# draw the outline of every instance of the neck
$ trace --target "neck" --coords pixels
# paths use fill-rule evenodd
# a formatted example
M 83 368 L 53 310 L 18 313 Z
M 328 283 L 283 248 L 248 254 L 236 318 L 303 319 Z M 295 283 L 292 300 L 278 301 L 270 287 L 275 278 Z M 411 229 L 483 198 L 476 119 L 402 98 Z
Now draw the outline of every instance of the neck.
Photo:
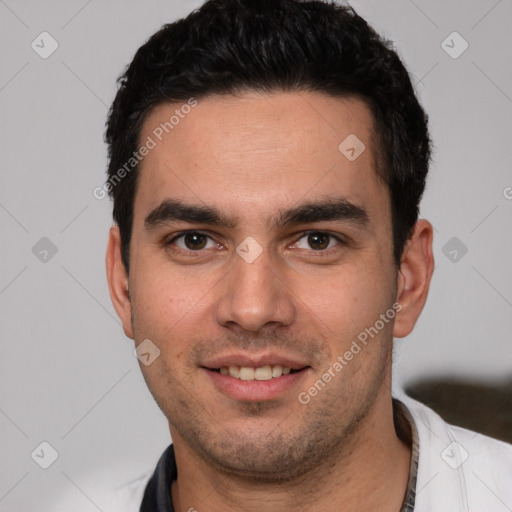
M 337 509 L 349 512 L 366 510 L 379 511 L 399 511 L 406 491 L 410 466 L 411 448 L 398 438 L 394 425 L 391 398 L 389 392 L 378 397 L 369 413 L 350 436 L 313 470 L 292 481 L 284 483 L 263 483 L 223 473 L 217 468 L 213 468 L 200 458 L 187 444 L 171 426 L 179 478 L 172 486 L 173 501 L 176 512 L 183 512 L 196 509 L 214 512 L 243 510 L 249 512 L 282 512 L 297 509 L 313 512 Z

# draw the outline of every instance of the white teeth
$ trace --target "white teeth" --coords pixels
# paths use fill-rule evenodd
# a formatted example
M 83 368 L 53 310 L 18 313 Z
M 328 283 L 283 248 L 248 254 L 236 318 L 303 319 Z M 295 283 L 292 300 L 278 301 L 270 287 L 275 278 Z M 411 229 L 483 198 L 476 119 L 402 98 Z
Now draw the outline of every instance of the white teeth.
M 270 365 L 264 365 L 266 366 L 256 368 L 248 367 L 231 366 L 227 367 L 221 367 L 219 372 L 223 375 L 229 375 L 232 377 L 245 381 L 256 380 L 262 381 L 280 377 L 289 374 L 292 370 L 288 367 L 283 367 L 279 365 L 272 366 Z
M 236 366 L 230 366 L 229 369 L 229 373 L 232 377 L 237 378 L 239 378 L 240 372 L 240 367 Z M 221 369 L 222 371 L 222 368 Z
M 254 380 L 255 376 L 255 371 L 253 368 L 247 367 L 241 367 L 240 370 L 239 379 L 242 380 Z
M 265 365 L 267 366 L 261 367 L 256 369 L 254 373 L 254 378 L 261 381 L 264 380 L 270 380 L 272 377 L 272 367 L 269 365 Z
M 272 377 L 277 378 L 275 377 L 280 377 L 283 373 L 283 367 L 278 365 L 277 365 L 272 368 Z

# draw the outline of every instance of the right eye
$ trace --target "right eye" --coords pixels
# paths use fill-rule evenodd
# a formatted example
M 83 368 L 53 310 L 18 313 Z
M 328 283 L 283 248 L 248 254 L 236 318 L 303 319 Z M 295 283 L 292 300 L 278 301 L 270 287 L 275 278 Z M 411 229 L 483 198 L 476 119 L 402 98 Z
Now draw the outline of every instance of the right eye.
M 204 249 L 221 248 L 221 244 L 217 243 L 209 236 L 201 232 L 195 231 L 188 231 L 179 234 L 171 239 L 168 243 L 168 245 L 174 245 L 182 251 L 191 251 L 196 252 Z

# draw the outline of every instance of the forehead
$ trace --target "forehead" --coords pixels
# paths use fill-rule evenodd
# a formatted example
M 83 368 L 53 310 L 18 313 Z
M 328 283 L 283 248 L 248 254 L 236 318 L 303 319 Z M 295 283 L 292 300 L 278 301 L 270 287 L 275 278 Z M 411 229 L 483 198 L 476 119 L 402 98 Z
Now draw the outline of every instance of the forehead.
M 143 124 L 140 137 L 141 145 L 151 140 L 152 148 L 141 163 L 135 205 L 142 215 L 169 197 L 235 210 L 238 216 L 275 214 L 281 206 L 290 206 L 301 200 L 331 195 L 342 195 L 357 204 L 371 203 L 370 208 L 387 208 L 387 189 L 376 174 L 372 114 L 364 101 L 354 98 L 335 98 L 319 93 L 305 92 L 269 94 L 252 92 L 237 96 L 212 96 L 198 101 L 158 105 L 152 110 Z

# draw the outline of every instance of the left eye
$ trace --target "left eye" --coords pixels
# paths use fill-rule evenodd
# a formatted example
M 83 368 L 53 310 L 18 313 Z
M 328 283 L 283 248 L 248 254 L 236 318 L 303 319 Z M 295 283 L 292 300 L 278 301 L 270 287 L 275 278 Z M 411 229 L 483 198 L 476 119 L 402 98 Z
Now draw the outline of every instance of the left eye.
M 312 249 L 318 251 L 329 249 L 341 242 L 340 239 L 330 234 L 322 232 L 311 232 L 301 237 L 296 243 L 296 246 L 300 249 Z

